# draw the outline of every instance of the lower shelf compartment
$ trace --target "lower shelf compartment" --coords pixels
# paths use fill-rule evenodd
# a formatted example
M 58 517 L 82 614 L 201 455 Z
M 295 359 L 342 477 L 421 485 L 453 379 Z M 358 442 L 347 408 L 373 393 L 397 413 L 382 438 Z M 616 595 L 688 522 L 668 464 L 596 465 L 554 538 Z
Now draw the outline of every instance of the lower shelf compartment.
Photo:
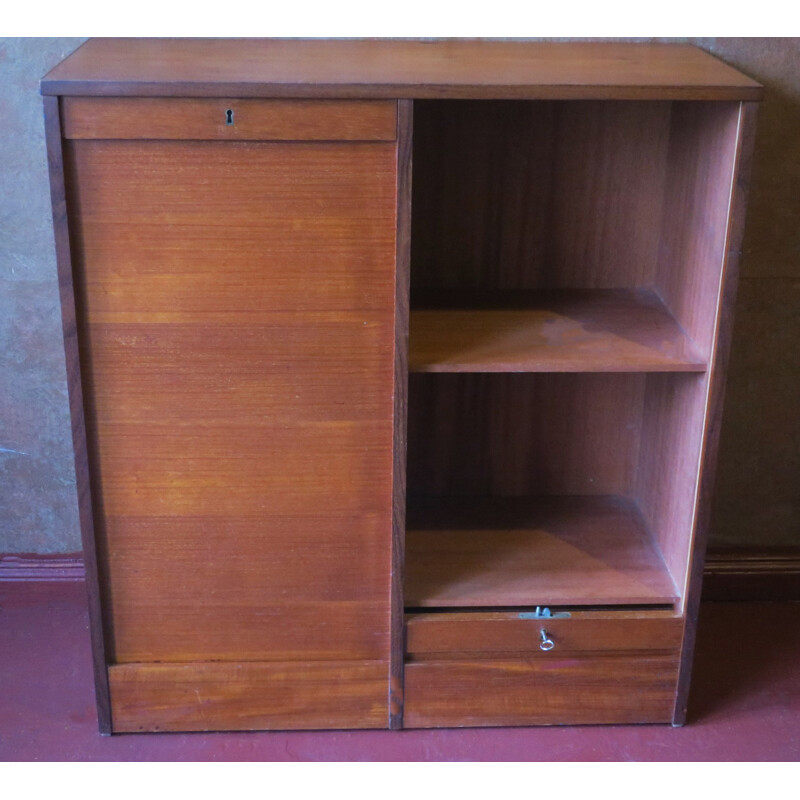
M 634 502 L 618 497 L 567 496 L 563 497 L 475 499 L 410 499 L 407 516 L 405 598 L 406 608 L 449 608 L 553 606 L 646 605 L 672 604 L 678 596 L 673 582 Z

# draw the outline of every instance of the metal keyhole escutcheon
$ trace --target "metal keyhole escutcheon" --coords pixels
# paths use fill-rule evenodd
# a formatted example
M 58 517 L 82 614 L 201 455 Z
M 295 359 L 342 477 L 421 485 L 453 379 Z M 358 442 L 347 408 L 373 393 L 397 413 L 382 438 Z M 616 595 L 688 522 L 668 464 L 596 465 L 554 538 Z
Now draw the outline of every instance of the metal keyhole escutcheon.
M 540 629 L 540 649 L 544 651 L 548 651 L 554 649 L 554 641 L 550 638 L 548 634 L 544 628 Z
M 234 113 L 233 109 L 227 109 L 225 113 L 226 117 L 226 125 L 230 126 L 234 124 Z

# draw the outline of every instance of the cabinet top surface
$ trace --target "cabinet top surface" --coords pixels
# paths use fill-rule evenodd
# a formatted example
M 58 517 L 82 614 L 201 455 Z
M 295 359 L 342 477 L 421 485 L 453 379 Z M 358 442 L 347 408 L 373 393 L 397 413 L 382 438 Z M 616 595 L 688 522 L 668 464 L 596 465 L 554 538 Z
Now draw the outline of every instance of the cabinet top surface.
M 758 100 L 763 93 L 761 85 L 701 50 L 689 45 L 604 42 L 537 42 L 486 40 L 426 40 L 170 39 L 91 39 L 42 79 L 43 95 L 398 98 L 659 99 Z

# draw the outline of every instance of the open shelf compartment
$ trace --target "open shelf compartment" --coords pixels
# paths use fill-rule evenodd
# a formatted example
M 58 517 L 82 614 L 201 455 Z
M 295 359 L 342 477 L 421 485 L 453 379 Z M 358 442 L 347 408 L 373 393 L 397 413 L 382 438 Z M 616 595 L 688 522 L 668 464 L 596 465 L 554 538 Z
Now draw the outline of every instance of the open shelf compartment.
M 620 497 L 582 497 L 578 496 L 465 500 L 424 499 L 410 506 L 406 544 L 407 559 L 405 598 L 407 608 L 471 608 L 556 606 L 639 605 L 673 604 L 677 596 L 674 584 L 635 504 Z
M 692 501 L 703 421 L 698 414 L 707 377 L 705 373 L 458 373 L 410 374 L 409 385 L 408 472 L 405 608 L 490 608 L 547 605 L 680 607 L 687 568 L 686 552 L 693 523 Z
M 405 607 L 461 610 L 544 605 L 672 607 L 682 615 L 689 572 L 711 361 L 713 357 L 739 119 L 738 103 L 659 101 L 604 102 L 427 100 L 415 102 L 412 191 Z

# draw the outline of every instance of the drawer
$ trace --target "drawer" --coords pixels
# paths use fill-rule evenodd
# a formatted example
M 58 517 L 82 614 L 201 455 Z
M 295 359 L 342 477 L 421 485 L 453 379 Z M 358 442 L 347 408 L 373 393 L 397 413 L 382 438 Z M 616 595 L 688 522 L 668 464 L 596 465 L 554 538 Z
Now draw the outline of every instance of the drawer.
M 682 618 L 669 611 L 575 611 L 565 618 L 535 619 L 525 612 L 426 613 L 407 615 L 406 620 L 406 653 L 408 659 L 450 658 L 454 657 L 521 653 L 553 657 L 564 655 L 595 653 L 660 652 L 679 652 L 683 627 Z M 547 643 L 542 649 L 542 630 L 551 646 Z
M 566 618 L 534 619 L 512 612 L 417 614 L 407 616 L 404 716 L 404 728 L 435 727 L 580 724 L 666 723 L 673 720 L 683 620 L 669 611 L 615 612 L 579 611 Z M 547 640 L 542 649 L 542 630 Z
M 272 100 L 219 98 L 118 98 L 72 97 L 62 99 L 62 127 L 65 139 L 228 140 L 295 141 L 395 141 L 397 104 L 393 101 Z
M 482 726 L 655 723 L 665 723 L 673 721 L 679 661 L 678 653 L 667 654 L 587 655 L 581 657 L 555 656 L 551 651 L 547 658 L 459 659 L 411 662 L 405 666 L 404 728 Z

